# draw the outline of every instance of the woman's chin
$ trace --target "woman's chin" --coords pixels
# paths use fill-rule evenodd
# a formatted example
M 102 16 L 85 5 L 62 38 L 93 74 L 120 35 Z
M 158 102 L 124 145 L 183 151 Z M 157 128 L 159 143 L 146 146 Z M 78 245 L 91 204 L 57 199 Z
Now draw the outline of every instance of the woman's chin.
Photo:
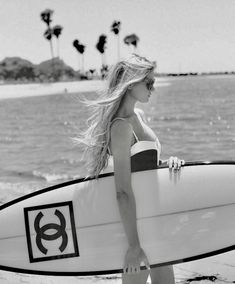
M 138 101 L 141 103 L 145 103 L 149 102 L 151 96 L 146 96 L 146 97 L 141 99 L 141 100 Z

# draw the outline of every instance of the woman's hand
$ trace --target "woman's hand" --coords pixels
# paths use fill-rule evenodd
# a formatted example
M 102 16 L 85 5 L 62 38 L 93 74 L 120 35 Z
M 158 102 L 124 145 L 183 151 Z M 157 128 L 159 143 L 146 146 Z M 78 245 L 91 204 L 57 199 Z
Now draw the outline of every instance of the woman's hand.
M 143 262 L 147 269 L 150 269 L 150 265 L 146 255 L 142 248 L 138 246 L 134 248 L 133 247 L 129 247 L 129 248 L 127 251 L 125 259 L 125 263 L 123 271 L 124 274 L 130 274 L 139 273 L 140 271 L 140 266 Z
M 169 169 L 179 170 L 181 167 L 181 166 L 185 164 L 185 161 L 178 158 L 176 157 L 172 157 L 172 156 L 168 159 L 167 164 L 169 167 Z

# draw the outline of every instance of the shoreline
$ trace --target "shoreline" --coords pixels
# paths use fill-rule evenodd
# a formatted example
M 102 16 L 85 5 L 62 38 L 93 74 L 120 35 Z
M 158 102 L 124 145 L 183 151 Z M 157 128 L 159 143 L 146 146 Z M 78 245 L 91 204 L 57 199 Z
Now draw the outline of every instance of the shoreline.
M 99 91 L 104 86 L 104 81 L 100 80 L 89 80 L 87 81 L 76 81 L 68 82 L 46 83 L 40 83 L 24 84 L 0 85 L 0 100 L 9 99 L 28 97 L 33 97 L 49 95 L 69 94 L 78 93 L 92 92 Z M 158 78 L 157 81 L 156 87 L 166 86 L 169 85 L 168 79 Z
M 103 86 L 105 81 L 101 80 L 86 80 L 82 81 L 57 82 L 53 83 L 40 83 L 10 84 L 0 84 L 0 100 L 21 98 L 54 95 L 58 95 L 80 93 L 95 92 L 101 90 Z M 172 81 L 185 79 L 192 78 L 192 76 L 173 77 L 167 76 L 169 77 L 156 77 L 156 81 L 155 88 L 164 87 L 170 85 Z M 215 79 L 219 77 L 222 78 L 234 77 L 234 75 L 208 75 L 206 76 L 193 76 L 196 79 L 205 78 Z
M 28 97 L 35 97 L 40 96 L 61 94 L 81 92 L 90 92 L 95 91 L 102 87 L 103 82 L 98 80 L 92 81 L 78 81 L 68 82 L 46 83 L 42 83 L 22 84 L 0 85 L 0 100 L 6 99 L 10 99 Z

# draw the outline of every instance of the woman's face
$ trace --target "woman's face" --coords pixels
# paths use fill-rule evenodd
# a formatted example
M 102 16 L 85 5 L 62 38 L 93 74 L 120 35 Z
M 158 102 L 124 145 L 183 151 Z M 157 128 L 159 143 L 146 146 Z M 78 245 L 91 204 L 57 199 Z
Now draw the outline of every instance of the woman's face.
M 142 103 L 145 103 L 149 101 L 151 94 L 151 93 L 154 89 L 154 85 L 153 87 L 155 81 L 154 76 L 154 72 L 151 72 L 144 80 L 133 85 L 133 86 L 130 91 L 130 94 L 133 98 Z

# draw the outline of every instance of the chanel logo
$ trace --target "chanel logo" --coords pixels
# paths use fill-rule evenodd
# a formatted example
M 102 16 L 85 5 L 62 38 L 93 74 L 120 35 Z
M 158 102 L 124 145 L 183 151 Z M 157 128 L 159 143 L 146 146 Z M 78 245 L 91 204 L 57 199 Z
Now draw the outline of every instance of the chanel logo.
M 67 245 L 68 241 L 68 239 L 67 234 L 65 230 L 66 226 L 66 221 L 63 215 L 60 211 L 56 209 L 54 214 L 58 217 L 60 221 L 60 225 L 54 223 L 50 223 L 40 227 L 40 221 L 44 215 L 43 214 L 42 212 L 39 212 L 35 218 L 34 227 L 37 234 L 36 237 L 36 243 L 39 249 L 43 254 L 47 254 L 47 250 L 42 244 L 42 239 L 49 241 L 52 241 L 62 237 L 62 243 L 59 249 L 62 253 L 64 251 Z M 50 230 L 51 229 L 57 230 L 56 231 L 56 233 L 51 235 L 52 234 L 46 234 L 46 231 Z
M 53 261 L 60 258 L 76 257 L 79 256 L 79 252 L 78 248 L 76 230 L 72 201 L 68 201 L 66 202 L 56 203 L 24 208 L 26 236 L 29 258 L 30 262 L 36 262 L 49 260 Z

